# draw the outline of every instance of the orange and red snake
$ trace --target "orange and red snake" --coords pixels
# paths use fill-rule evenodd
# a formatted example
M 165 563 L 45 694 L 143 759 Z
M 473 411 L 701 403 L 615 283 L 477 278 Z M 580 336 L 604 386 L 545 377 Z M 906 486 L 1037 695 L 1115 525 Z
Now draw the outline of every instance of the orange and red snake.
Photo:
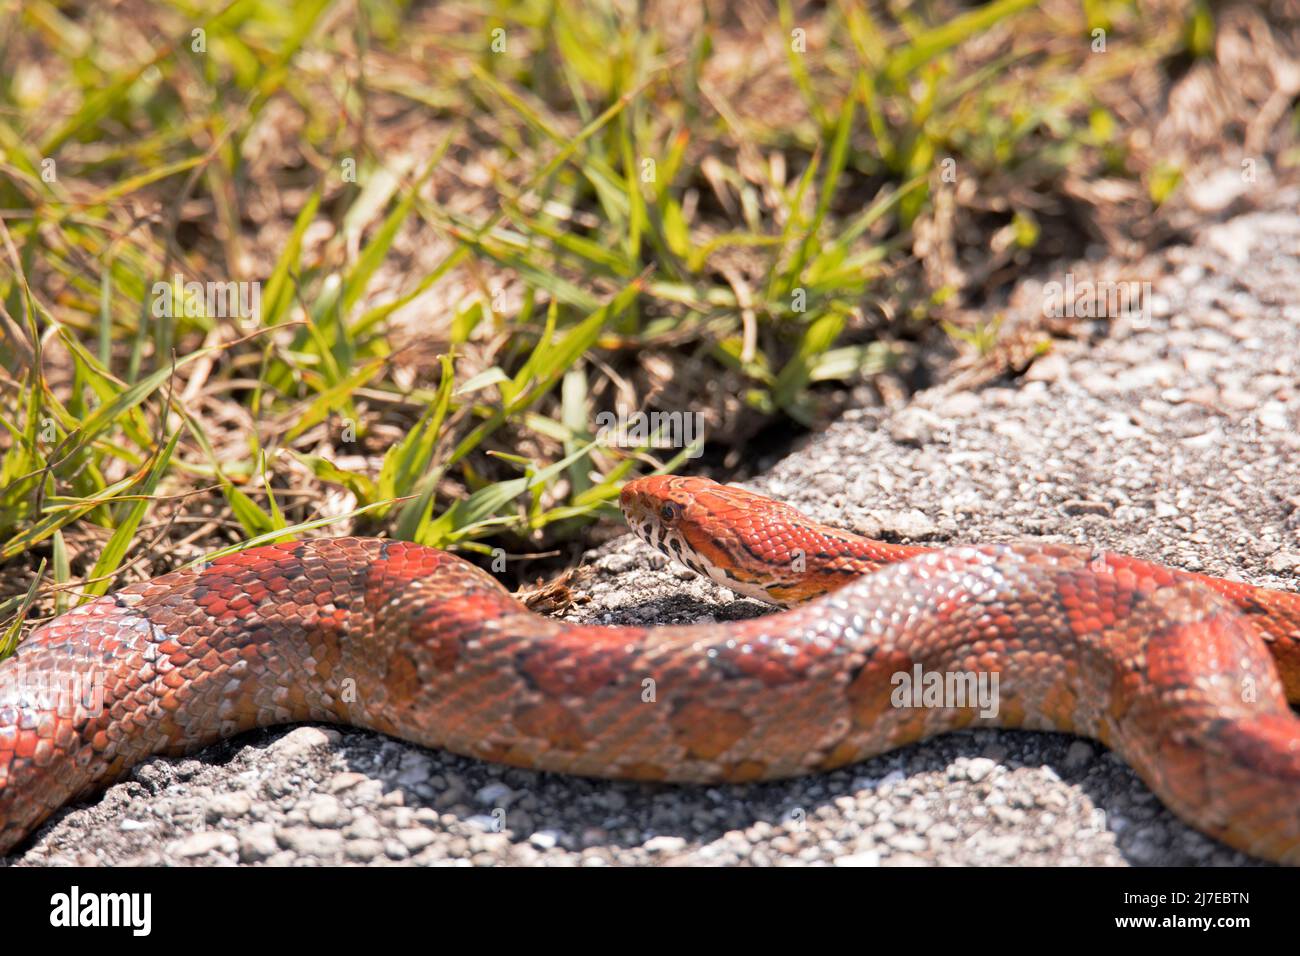
M 824 526 L 759 495 L 700 479 L 653 476 L 627 484 L 621 501 L 630 526 L 651 543 L 734 589 L 779 605 L 810 599 L 790 611 L 737 622 L 651 628 L 574 625 L 530 613 L 485 572 L 443 551 L 404 542 L 361 538 L 318 539 L 253 548 L 133 585 L 75 608 L 36 628 L 0 670 L 0 852 L 10 852 L 56 809 L 101 787 L 150 754 L 181 754 L 252 728 L 302 721 L 346 723 L 475 758 L 578 775 L 687 783 L 744 782 L 801 775 L 839 767 L 948 730 L 982 725 L 1059 730 L 1092 737 L 1119 752 L 1174 814 L 1229 845 L 1268 860 L 1300 863 L 1300 721 L 1287 703 L 1300 699 L 1300 596 L 1182 572 L 1123 556 L 1043 543 L 928 549 L 875 542 Z M 894 706 L 895 677 L 918 667 L 929 673 L 997 674 L 997 717 L 982 716 L 976 705 Z

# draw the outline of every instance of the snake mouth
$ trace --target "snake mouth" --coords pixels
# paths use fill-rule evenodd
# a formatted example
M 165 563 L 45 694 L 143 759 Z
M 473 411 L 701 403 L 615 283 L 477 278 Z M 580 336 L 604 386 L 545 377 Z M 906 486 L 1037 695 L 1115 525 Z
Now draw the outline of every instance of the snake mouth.
M 620 507 L 627 525 L 634 534 L 657 549 L 660 549 L 660 527 L 651 509 L 640 493 L 634 487 L 635 481 L 624 486 L 620 494 Z
M 626 522 L 633 533 L 660 553 L 674 560 L 698 574 L 708 577 L 715 577 L 710 568 L 692 548 L 679 530 L 664 526 L 655 513 L 653 504 L 648 504 L 638 495 L 628 495 L 626 489 L 620 501 Z
M 624 489 L 619 499 L 619 508 L 623 513 L 623 520 L 628 523 L 628 527 L 633 534 L 648 542 L 651 538 L 647 534 L 647 524 L 653 524 L 646 516 L 645 506 L 638 497 L 628 493 L 628 489 Z
M 654 512 L 654 505 L 646 502 L 638 495 L 628 495 L 625 489 L 621 504 L 626 522 L 634 534 L 657 551 L 700 573 L 706 573 L 693 558 L 693 553 L 679 534 L 665 527 Z

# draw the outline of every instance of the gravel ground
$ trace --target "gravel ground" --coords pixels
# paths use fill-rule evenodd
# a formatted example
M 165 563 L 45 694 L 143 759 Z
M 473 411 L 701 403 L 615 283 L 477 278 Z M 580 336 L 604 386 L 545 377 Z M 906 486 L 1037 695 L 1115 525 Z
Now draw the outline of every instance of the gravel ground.
M 925 865 L 930 864 L 1247 864 L 1252 862 L 1178 823 L 1125 765 L 1098 745 L 1063 735 L 981 730 L 948 735 L 837 772 L 775 784 L 717 787 L 661 787 L 582 780 L 505 768 L 421 749 L 366 732 L 308 726 L 249 735 L 182 760 L 151 759 L 95 802 L 63 812 L 13 864 L 153 864 L 735 864 Z M 752 485 L 831 523 L 896 540 L 935 544 L 1026 539 L 1089 543 L 1178 566 L 1281 588 L 1300 589 L 1300 221 L 1292 194 L 1278 197 L 1277 212 L 1255 212 L 1203 229 L 1192 246 L 1170 248 L 1127 274 L 1154 282 L 1149 323 L 1117 321 L 1097 341 L 1065 340 L 1012 387 L 927 391 L 900 408 L 857 410 L 798 449 Z M 575 588 L 589 597 L 570 616 L 609 623 L 702 621 L 755 615 L 766 611 L 669 562 L 629 536 L 591 553 Z M 1041 301 L 1027 284 L 1019 300 Z

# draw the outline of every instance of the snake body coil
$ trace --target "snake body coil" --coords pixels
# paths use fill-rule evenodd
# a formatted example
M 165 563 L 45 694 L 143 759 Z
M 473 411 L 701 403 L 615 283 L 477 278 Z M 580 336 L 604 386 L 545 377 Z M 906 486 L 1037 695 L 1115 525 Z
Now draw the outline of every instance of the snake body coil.
M 696 479 L 650 478 L 626 486 L 623 507 L 637 533 L 738 590 L 782 604 L 822 595 L 785 613 L 732 623 L 656 628 L 577 626 L 531 614 L 484 572 L 444 552 L 407 543 L 358 538 L 321 539 L 256 548 L 127 587 L 74 609 L 37 628 L 0 670 L 0 852 L 8 852 L 57 808 L 104 785 L 150 754 L 181 754 L 248 729 L 307 720 L 352 724 L 471 757 L 545 770 L 601 777 L 700 783 L 787 777 L 842 766 L 948 730 L 981 725 L 1063 730 L 1095 738 L 1123 755 L 1165 804 L 1190 824 L 1246 852 L 1277 861 L 1300 863 L 1300 722 L 1287 703 L 1300 698 L 1300 596 L 1170 570 L 1130 558 L 1052 545 L 960 547 L 934 551 L 871 542 L 818 524 L 754 494 Z M 982 717 L 975 706 L 900 708 L 891 704 L 894 674 L 922 671 L 998 674 L 997 717 Z

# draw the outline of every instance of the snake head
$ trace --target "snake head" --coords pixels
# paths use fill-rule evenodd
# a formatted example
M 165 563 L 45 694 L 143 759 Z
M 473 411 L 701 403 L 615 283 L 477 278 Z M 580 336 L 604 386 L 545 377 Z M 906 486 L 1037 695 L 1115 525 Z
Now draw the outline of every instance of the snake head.
M 629 527 L 644 541 L 684 565 L 739 594 L 786 608 L 833 590 L 887 563 L 912 557 L 927 549 L 871 541 L 841 530 L 822 525 L 793 508 L 736 486 L 721 484 L 708 479 L 678 476 L 651 476 L 626 483 L 621 494 L 621 506 Z
M 642 478 L 628 483 L 622 488 L 620 504 L 630 529 L 642 540 L 691 569 L 742 594 L 781 606 L 787 601 L 772 594 L 768 586 L 784 578 L 780 564 L 790 523 L 802 519 L 796 511 L 739 487 L 725 485 L 705 478 L 661 475 Z
M 679 553 L 685 544 L 684 535 L 688 529 L 699 527 L 708 516 L 697 499 L 702 492 L 725 487 L 709 479 L 666 475 L 655 475 L 625 483 L 620 496 L 620 505 L 629 527 L 640 537 L 654 547 L 686 563 Z

